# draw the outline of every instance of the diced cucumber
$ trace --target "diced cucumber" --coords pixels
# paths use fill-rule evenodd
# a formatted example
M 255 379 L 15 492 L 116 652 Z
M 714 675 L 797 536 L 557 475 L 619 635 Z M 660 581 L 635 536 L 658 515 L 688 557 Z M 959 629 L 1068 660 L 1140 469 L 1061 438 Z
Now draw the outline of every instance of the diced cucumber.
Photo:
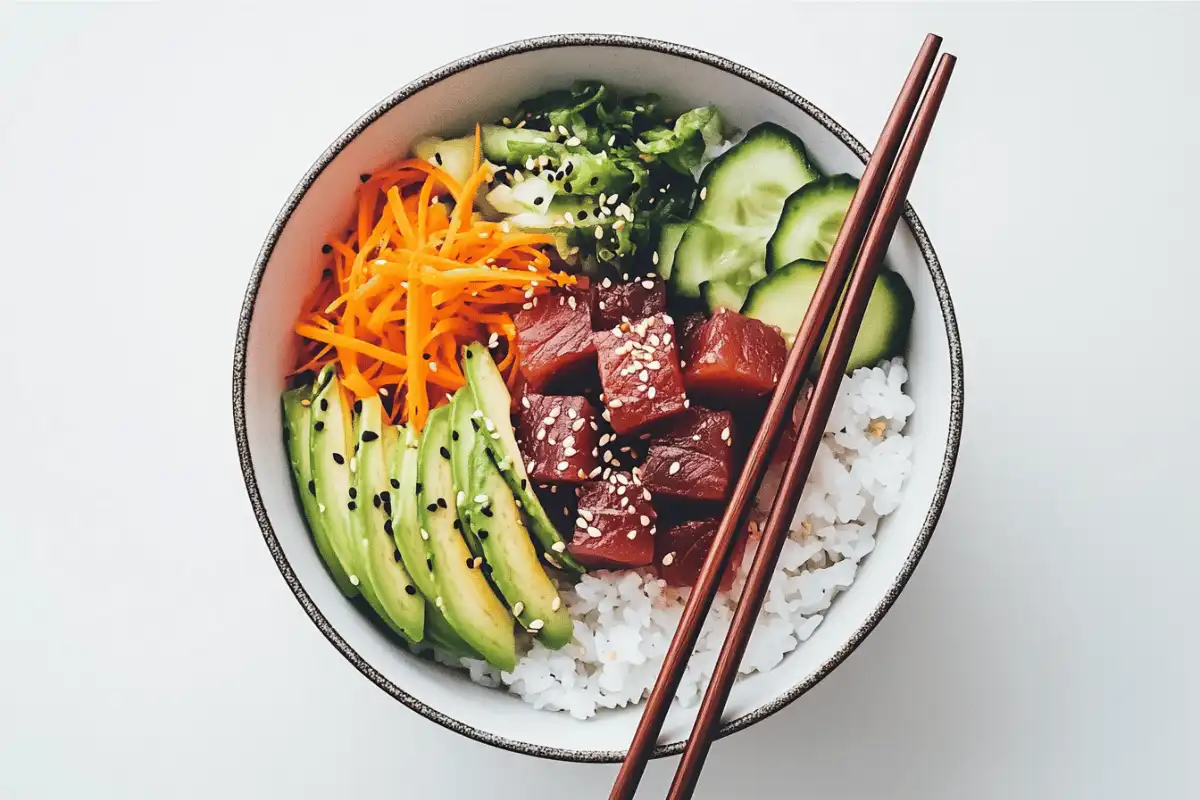
M 466 182 L 474 171 L 474 136 L 446 140 L 435 136 L 429 136 L 413 144 L 413 152 L 418 157 L 440 167 L 461 185 Z
M 657 259 L 654 263 L 655 268 L 660 276 L 666 281 L 670 279 L 676 250 L 688 226 L 683 221 L 674 223 L 667 223 L 662 226 L 656 254 Z
M 913 309 L 913 297 L 900 275 L 884 268 L 877 277 L 848 365 L 848 369 L 874 365 L 879 361 L 901 353 L 906 343 Z M 741 313 L 779 327 L 790 344 L 799 329 L 826 265 L 820 262 L 797 260 L 779 268 L 751 287 Z M 828 340 L 828 334 L 817 355 L 823 357 Z M 814 360 L 814 370 L 820 365 Z
M 524 161 L 524 156 L 514 152 L 509 146 L 510 142 L 519 142 L 527 145 L 554 142 L 559 138 L 554 133 L 523 128 L 512 128 L 495 125 L 481 125 L 481 146 L 485 159 L 498 164 L 516 165 Z
M 858 185 L 858 180 L 846 173 L 820 178 L 803 186 L 790 196 L 786 201 L 777 227 L 767 246 L 767 270 L 772 271 L 779 267 L 799 259 L 826 262 L 834 244 Z
M 671 286 L 676 293 L 688 297 L 699 297 L 701 283 L 706 281 L 729 282 L 736 276 L 736 282 L 748 285 L 766 274 L 765 257 L 766 244 L 774 232 L 786 198 L 802 186 L 819 176 L 809 161 L 803 144 L 795 135 L 772 123 L 762 123 L 749 131 L 741 142 L 709 164 L 702 175 L 693 218 L 676 251 L 672 266 Z

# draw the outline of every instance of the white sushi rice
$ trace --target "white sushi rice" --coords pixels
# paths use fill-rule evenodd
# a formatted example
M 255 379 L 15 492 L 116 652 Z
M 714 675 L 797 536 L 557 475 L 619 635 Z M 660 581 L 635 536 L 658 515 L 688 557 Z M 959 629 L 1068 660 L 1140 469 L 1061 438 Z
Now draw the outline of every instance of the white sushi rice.
M 915 406 L 902 388 L 908 377 L 902 358 L 862 369 L 844 379 L 796 515 L 796 526 L 784 547 L 740 669 L 741 674 L 770 670 L 816 630 L 835 597 L 852 585 L 860 561 L 873 551 L 878 520 L 898 507 L 911 465 L 911 441 L 902 431 Z M 622 707 L 642 701 L 652 687 L 682 613 L 688 590 L 672 589 L 648 571 L 600 572 L 586 573 L 575 587 L 561 592 L 574 621 L 575 640 L 557 652 L 534 642 L 511 673 L 497 671 L 481 661 L 462 659 L 472 680 L 487 686 L 502 686 L 538 709 L 567 712 L 580 719 L 592 718 L 599 709 Z M 685 707 L 697 702 L 708 684 L 757 544 L 752 537 L 731 592 L 717 595 L 676 695 Z M 764 503 L 769 506 L 771 489 L 764 483 Z

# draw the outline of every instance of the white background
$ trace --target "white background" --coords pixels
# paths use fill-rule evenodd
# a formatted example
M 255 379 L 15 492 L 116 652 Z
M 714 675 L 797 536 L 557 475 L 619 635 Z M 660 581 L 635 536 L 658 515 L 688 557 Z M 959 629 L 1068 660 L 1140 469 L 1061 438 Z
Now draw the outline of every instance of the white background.
M 523 36 L 566 30 L 607 30 L 669 38 L 721 53 L 787 83 L 871 143 L 924 34 L 935 29 L 961 60 L 912 197 L 943 261 L 964 333 L 968 398 L 962 456 L 946 513 L 921 568 L 888 618 L 846 664 L 790 709 L 715 746 L 698 795 L 707 798 L 1099 798 L 1196 796 L 1200 665 L 1194 612 L 1200 600 L 1197 326 L 1200 161 L 1196 160 L 1200 8 L 1111 6 L 798 6 L 733 2 L 713 14 L 663 3 L 421 3 L 393 0 L 367 8 L 188 8 L 178 4 L 32 3 L 0 6 L 0 267 L 3 271 L 0 419 L 0 798 L 236 798 L 605 796 L 616 768 L 539 762 L 469 742 L 426 721 L 378 691 L 327 644 L 291 596 L 262 543 L 239 477 L 230 413 L 230 364 L 236 319 L 248 273 L 268 226 L 297 179 L 335 136 L 371 105 L 415 76 L 467 52 Z M 641 796 L 662 796 L 673 763 L 652 765 Z

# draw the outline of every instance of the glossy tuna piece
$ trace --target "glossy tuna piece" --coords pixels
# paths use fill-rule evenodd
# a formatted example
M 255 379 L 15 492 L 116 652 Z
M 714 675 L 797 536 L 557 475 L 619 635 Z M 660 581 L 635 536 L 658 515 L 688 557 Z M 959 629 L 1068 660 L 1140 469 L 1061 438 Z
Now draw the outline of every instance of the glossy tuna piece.
M 605 330 L 613 328 L 623 322 L 631 322 L 664 312 L 666 308 L 666 292 L 664 282 L 656 276 L 644 276 L 628 282 L 615 282 L 607 278 L 592 286 L 593 304 L 593 323 L 595 330 Z
M 718 501 L 727 499 L 733 486 L 735 457 L 734 442 L 734 418 L 732 413 L 693 407 L 667 422 L 651 439 L 646 459 L 640 470 L 641 481 L 653 494 L 702 501 Z
M 572 531 L 577 515 L 577 504 L 576 487 L 571 485 L 547 484 L 534 484 L 535 492 L 546 513 L 565 540 L 569 541 L 572 535 Z
M 687 391 L 713 404 L 723 406 L 735 405 L 767 394 L 772 391 L 780 377 L 787 358 L 788 350 L 785 340 L 777 329 L 762 322 L 722 308 L 703 324 L 689 337 L 684 380 Z
M 578 488 L 578 510 L 573 539 L 568 546 L 570 554 L 588 568 L 609 569 L 625 569 L 649 565 L 654 558 L 656 514 L 642 487 L 638 486 L 628 472 L 612 473 L 608 480 L 587 483 Z
M 626 435 L 681 412 L 688 407 L 677 351 L 673 321 L 669 315 L 660 314 L 631 323 L 624 323 L 610 330 L 594 334 L 606 409 L 605 417 L 617 434 Z
M 719 527 L 719 519 L 707 518 L 681 522 L 665 528 L 656 534 L 654 562 L 657 574 L 671 586 L 694 586 Z M 727 591 L 731 588 L 738 568 L 744 556 L 747 538 L 744 533 L 736 539 L 730 562 L 722 576 L 719 586 L 722 591 Z
M 522 398 L 517 427 L 520 450 L 530 477 L 535 483 L 580 483 L 600 475 L 599 431 L 599 414 L 586 397 L 541 395 L 527 392 Z
M 554 291 L 535 300 L 532 306 L 517 313 L 514 319 L 517 330 L 517 341 L 520 354 L 520 370 L 531 391 L 540 392 L 557 384 L 572 380 L 582 373 L 591 372 L 595 363 L 596 350 L 592 340 L 591 301 L 591 290 L 569 288 Z
M 708 317 L 703 312 L 691 312 L 684 316 L 677 326 L 678 330 L 678 347 L 682 367 L 686 368 L 686 361 L 690 358 L 693 351 L 697 333 L 701 326 L 707 321 Z

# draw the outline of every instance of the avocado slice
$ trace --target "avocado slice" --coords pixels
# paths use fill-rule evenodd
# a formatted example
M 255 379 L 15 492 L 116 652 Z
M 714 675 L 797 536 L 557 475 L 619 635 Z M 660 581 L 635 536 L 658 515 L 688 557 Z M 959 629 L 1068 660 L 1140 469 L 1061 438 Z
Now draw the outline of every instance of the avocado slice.
M 351 532 L 348 504 L 351 479 L 348 460 L 353 456 L 349 444 L 349 408 L 344 403 L 333 365 L 328 365 L 319 373 L 311 406 L 310 460 L 318 513 L 330 547 L 351 585 L 367 597 L 370 588 L 365 585 L 365 572 L 361 569 L 358 556 L 361 550 Z
M 452 473 L 450 446 L 451 442 L 450 406 L 443 406 L 429 413 L 418 451 L 418 479 L 422 485 L 418 498 L 418 517 L 436 592 L 434 602 L 457 632 L 492 665 L 510 672 L 516 666 L 516 651 L 512 617 L 493 591 L 482 571 L 482 558 L 471 554 L 460 531 Z
M 388 483 L 387 464 L 383 434 L 384 423 L 382 401 L 376 396 L 355 402 L 354 433 L 354 454 L 349 463 L 353 484 L 348 504 L 351 520 L 351 531 L 362 548 L 361 554 L 368 582 L 375 600 L 372 605 L 382 618 L 389 620 L 412 642 L 420 642 L 424 634 L 424 600 L 404 565 L 391 533 L 393 525 L 391 517 L 393 493 Z
M 546 513 L 530 484 L 526 467 L 518 447 L 510 416 L 511 398 L 502 376 L 485 345 L 477 342 L 466 346 L 462 364 L 463 372 L 472 391 L 478 408 L 476 413 L 484 426 L 481 436 L 529 522 L 529 527 L 544 551 L 544 556 L 553 566 L 560 566 L 582 574 L 585 570 L 570 554 L 559 532 Z
M 392 524 L 393 537 L 404 564 L 425 602 L 425 640 L 448 652 L 461 657 L 482 658 L 457 633 L 434 604 L 434 599 L 437 595 L 432 573 L 427 565 L 425 547 L 419 531 L 417 491 L 418 442 L 406 426 L 388 426 L 384 432 L 385 451 L 389 462 L 389 488 L 391 492 Z
M 348 598 L 358 594 L 357 588 L 352 584 L 337 557 L 329 540 L 329 533 L 318 507 L 315 482 L 313 478 L 310 447 L 312 418 L 311 404 L 312 386 L 306 385 L 284 392 L 282 396 L 282 406 L 286 440 L 295 484 L 308 525 L 318 551 L 328 571 L 341 592 Z
M 467 476 L 461 486 L 465 495 L 459 495 L 458 511 L 465 531 L 472 531 L 478 538 L 486 564 L 490 566 L 489 576 L 522 626 L 550 649 L 560 649 L 573 637 L 573 623 L 559 596 L 555 585 L 542 566 L 511 491 L 488 450 L 483 435 L 478 435 L 474 427 L 482 424 L 471 415 L 475 412 L 475 400 L 469 386 L 464 386 L 457 391 L 451 403 L 456 438 L 451 449 L 454 473 Z
M 480 556 L 485 555 L 482 546 L 473 528 L 463 514 L 462 501 L 469 493 L 470 480 L 469 469 L 474 438 L 469 416 L 476 410 L 473 396 L 469 396 L 465 402 L 457 402 L 460 395 L 464 392 L 470 392 L 469 387 L 464 386 L 457 391 L 451 403 L 451 460 L 456 498 L 458 500 L 460 517 L 463 523 L 461 530 L 468 547 L 474 555 Z

